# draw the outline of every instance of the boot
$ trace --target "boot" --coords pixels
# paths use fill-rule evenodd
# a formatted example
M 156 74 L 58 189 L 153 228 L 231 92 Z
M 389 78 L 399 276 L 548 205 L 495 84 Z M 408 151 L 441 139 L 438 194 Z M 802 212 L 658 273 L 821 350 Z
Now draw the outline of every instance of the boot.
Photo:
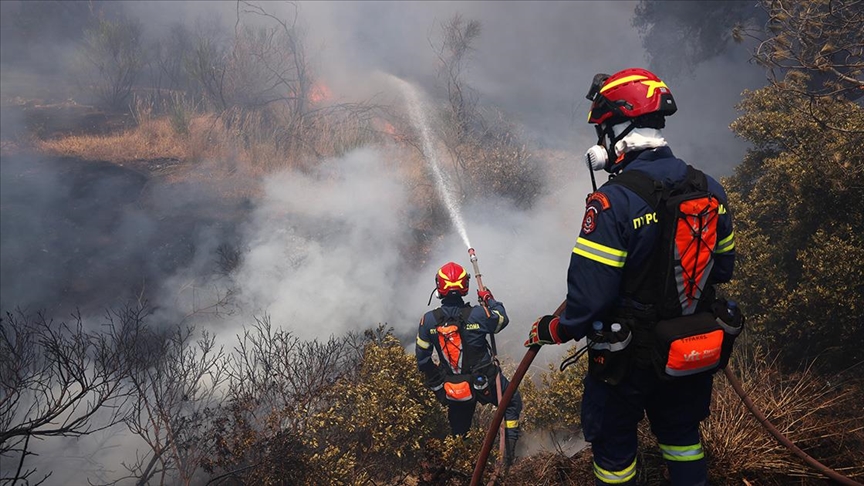
M 510 467 L 515 460 L 516 455 L 516 444 L 519 438 L 506 438 L 505 447 L 505 466 Z

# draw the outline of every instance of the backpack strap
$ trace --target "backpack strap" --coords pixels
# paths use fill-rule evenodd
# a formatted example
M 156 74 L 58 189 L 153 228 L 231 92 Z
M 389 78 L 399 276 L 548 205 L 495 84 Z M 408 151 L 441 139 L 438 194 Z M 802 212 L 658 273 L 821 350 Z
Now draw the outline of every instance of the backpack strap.
M 609 184 L 616 184 L 624 186 L 638 195 L 651 207 L 656 211 L 662 199 L 676 193 L 694 191 L 708 191 L 708 183 L 706 175 L 701 171 L 688 164 L 685 178 L 674 185 L 671 189 L 667 189 L 662 182 L 654 179 L 646 173 L 638 170 L 630 170 L 621 173 L 609 181 Z
M 445 315 L 441 307 L 436 308 L 433 312 L 433 316 L 436 321 L 436 326 L 439 326 L 443 324 L 449 319 L 456 321 L 460 330 L 464 329 L 472 310 L 471 306 L 466 306 L 461 309 L 459 314 L 455 317 L 449 318 Z
M 688 164 L 687 167 L 687 172 L 683 181 L 675 187 L 680 187 L 685 191 L 695 191 L 708 192 L 708 183 L 706 175 Z
M 471 306 L 465 306 L 462 310 L 460 316 L 460 329 L 464 329 L 465 325 L 466 324 L 467 324 L 469 318 L 472 311 L 473 310 Z
M 664 195 L 665 189 L 663 183 L 654 179 L 644 172 L 637 170 L 630 170 L 621 173 L 607 183 L 621 185 L 629 189 L 638 195 L 652 208 L 656 211 Z
M 436 322 L 436 327 L 442 325 L 445 321 L 445 317 L 443 311 L 441 307 L 437 307 L 433 312 L 433 317 L 435 318 Z

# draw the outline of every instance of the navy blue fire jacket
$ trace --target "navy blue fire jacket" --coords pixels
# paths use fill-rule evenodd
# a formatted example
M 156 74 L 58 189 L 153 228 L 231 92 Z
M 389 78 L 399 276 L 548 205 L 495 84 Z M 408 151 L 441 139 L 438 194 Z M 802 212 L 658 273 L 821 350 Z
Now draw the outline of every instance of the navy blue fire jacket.
M 450 370 L 448 374 L 471 373 L 470 367 L 478 363 L 483 364 L 491 362 L 487 335 L 498 333 L 508 325 L 509 319 L 502 303 L 494 299 L 488 301 L 490 316 L 487 316 L 485 310 L 479 306 L 471 306 L 458 297 L 447 297 L 443 299 L 441 308 L 445 316 L 457 318 L 467 306 L 471 308 L 465 327 L 462 332 L 463 348 L 471 357 L 471 363 L 466 363 L 462 370 L 457 373 Z M 435 376 L 439 373 L 436 366 L 432 359 L 433 349 L 438 352 L 440 362 L 445 364 L 446 360 L 442 352 L 436 329 L 437 323 L 433 311 L 429 311 L 421 318 L 415 348 L 415 353 L 419 370 L 429 377 Z
M 650 260 L 654 253 L 660 227 L 653 218 L 654 209 L 636 193 L 621 185 L 606 183 L 587 199 L 585 214 L 580 233 L 572 253 L 568 273 L 568 289 L 565 312 L 560 319 L 564 332 L 571 338 L 579 340 L 586 335 L 593 321 L 601 319 L 617 304 L 625 268 L 640 268 Z M 668 146 L 644 151 L 622 171 L 639 170 L 669 186 L 684 179 L 686 174 L 686 163 L 674 156 Z M 719 212 L 717 244 L 714 253 L 714 265 L 709 276 L 709 283 L 725 283 L 732 277 L 735 255 L 731 210 L 723 204 Z M 707 175 L 708 189 L 723 201 L 727 200 L 724 188 L 714 179 Z

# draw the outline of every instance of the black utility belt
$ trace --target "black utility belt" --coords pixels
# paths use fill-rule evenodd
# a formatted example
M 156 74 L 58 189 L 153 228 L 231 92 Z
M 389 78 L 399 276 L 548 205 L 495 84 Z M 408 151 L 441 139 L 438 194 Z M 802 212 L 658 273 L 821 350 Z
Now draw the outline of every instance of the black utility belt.
M 703 373 L 712 373 L 727 366 L 734 342 L 743 329 L 744 319 L 737 307 L 730 310 L 725 300 L 720 299 L 714 304 L 711 312 L 704 312 L 658 321 L 653 323 L 624 318 L 603 325 L 603 330 L 591 332 L 588 337 L 589 373 L 596 378 L 611 384 L 618 384 L 634 366 L 651 367 L 663 381 Z

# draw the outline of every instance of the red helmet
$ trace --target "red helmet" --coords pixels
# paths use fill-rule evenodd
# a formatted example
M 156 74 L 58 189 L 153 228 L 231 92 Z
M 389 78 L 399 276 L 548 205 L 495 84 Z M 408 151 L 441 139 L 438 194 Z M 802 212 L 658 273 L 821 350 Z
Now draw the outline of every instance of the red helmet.
M 592 103 L 588 118 L 588 123 L 598 125 L 608 121 L 607 125 L 614 125 L 625 121 L 656 113 L 660 118 L 671 115 L 678 109 L 667 85 L 654 74 L 647 70 L 639 68 L 629 68 L 612 75 L 602 74 L 595 75 L 592 85 L 587 97 Z
M 453 293 L 457 293 L 462 296 L 467 295 L 469 288 L 469 282 L 470 276 L 462 266 L 454 262 L 448 262 L 439 269 L 435 278 L 438 295 L 442 298 Z

